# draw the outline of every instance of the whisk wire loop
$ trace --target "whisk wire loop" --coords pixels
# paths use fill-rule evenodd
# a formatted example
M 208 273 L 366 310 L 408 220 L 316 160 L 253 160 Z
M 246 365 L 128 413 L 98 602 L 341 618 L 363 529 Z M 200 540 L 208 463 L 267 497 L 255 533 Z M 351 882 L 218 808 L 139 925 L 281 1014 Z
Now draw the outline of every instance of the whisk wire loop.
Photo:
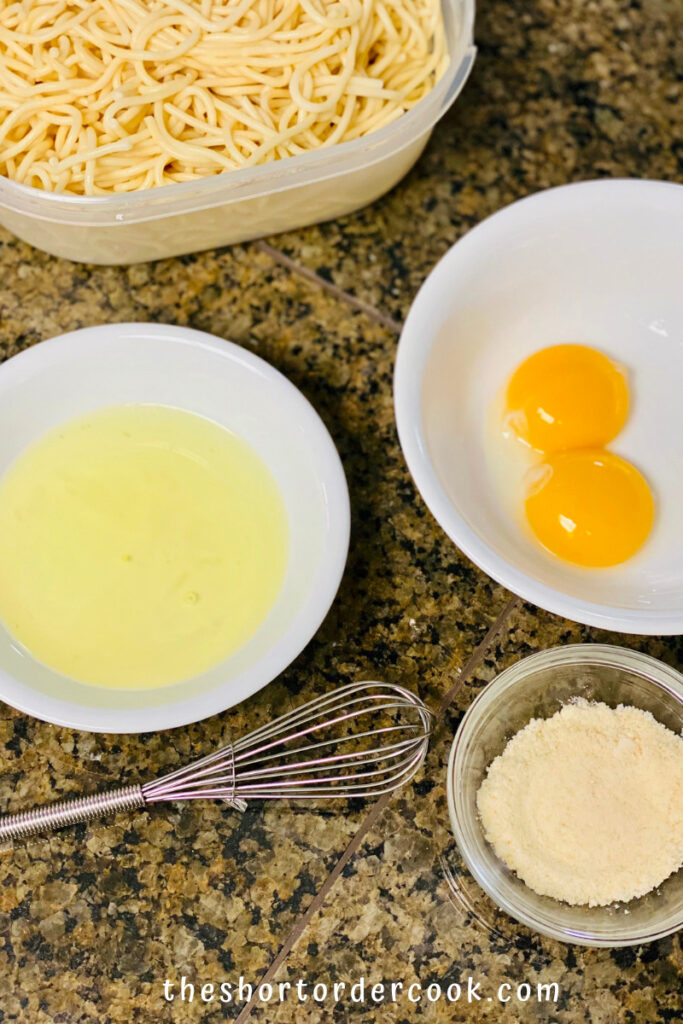
M 245 799 L 326 798 L 357 796 L 377 796 L 396 788 L 413 776 L 423 762 L 433 724 L 433 715 L 415 695 L 397 685 L 369 682 L 343 687 L 327 697 L 318 699 L 286 715 L 235 744 L 236 792 Z M 360 723 L 361 729 L 337 735 L 338 730 L 347 725 Z M 371 773 L 364 770 L 370 765 L 376 766 Z

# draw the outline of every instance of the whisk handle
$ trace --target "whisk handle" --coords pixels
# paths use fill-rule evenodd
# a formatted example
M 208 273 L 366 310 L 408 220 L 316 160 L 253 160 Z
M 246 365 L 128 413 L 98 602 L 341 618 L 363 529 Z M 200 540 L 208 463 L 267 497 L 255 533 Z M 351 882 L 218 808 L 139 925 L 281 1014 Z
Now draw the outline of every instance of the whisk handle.
M 142 790 L 138 784 L 126 787 L 114 789 L 90 796 L 64 800 L 51 805 L 24 812 L 0 817 L 0 845 L 19 839 L 54 830 L 80 822 L 86 822 L 98 817 L 126 810 L 130 811 L 146 805 Z

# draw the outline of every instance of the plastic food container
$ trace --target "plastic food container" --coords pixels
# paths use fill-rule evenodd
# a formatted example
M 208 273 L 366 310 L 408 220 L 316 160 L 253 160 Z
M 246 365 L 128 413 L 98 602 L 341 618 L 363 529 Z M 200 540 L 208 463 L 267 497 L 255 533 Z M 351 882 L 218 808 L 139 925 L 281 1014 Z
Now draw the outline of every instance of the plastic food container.
M 613 947 L 640 944 L 664 937 L 683 927 L 683 867 L 663 881 L 655 890 L 628 903 L 602 907 L 575 906 L 535 893 L 500 861 L 485 838 L 476 807 L 476 796 L 488 766 L 504 749 L 508 740 L 533 718 L 549 718 L 574 696 L 615 706 L 622 704 L 640 707 L 679 736 L 683 731 L 683 676 L 665 664 L 637 651 L 612 646 L 585 644 L 552 649 L 524 658 L 500 674 L 479 694 L 465 714 L 453 742 L 447 774 L 447 797 L 452 828 L 460 853 L 472 876 L 499 908 L 533 930 L 563 942 L 591 946 Z
M 363 138 L 256 167 L 243 169 L 201 179 L 122 195 L 87 197 L 54 194 L 0 177 L 0 223 L 22 239 L 51 254 L 76 261 L 113 265 L 148 261 L 231 244 L 341 216 L 370 203 L 393 187 L 410 169 L 423 151 L 436 121 L 447 111 L 465 84 L 474 61 L 473 30 L 475 0 L 442 0 L 450 60 L 449 67 L 432 92 L 394 122 Z

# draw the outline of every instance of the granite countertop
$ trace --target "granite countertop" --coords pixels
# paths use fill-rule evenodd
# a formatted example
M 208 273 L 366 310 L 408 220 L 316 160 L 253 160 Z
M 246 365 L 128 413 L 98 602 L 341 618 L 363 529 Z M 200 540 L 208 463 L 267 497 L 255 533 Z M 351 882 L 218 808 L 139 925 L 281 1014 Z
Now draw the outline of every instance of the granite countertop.
M 483 217 L 518 197 L 548 186 L 598 176 L 634 176 L 683 181 L 681 137 L 683 9 L 679 0 L 483 0 L 477 22 L 478 62 L 463 95 L 437 129 L 417 168 L 387 198 L 340 221 L 221 251 L 126 268 L 80 266 L 46 256 L 0 231 L 0 352 L 5 357 L 54 334 L 94 323 L 137 320 L 187 324 L 235 341 L 272 362 L 300 387 L 323 417 L 343 457 L 353 505 L 351 552 L 339 596 L 316 638 L 280 678 L 237 709 L 162 736 L 101 736 L 50 726 L 0 706 L 0 809 L 14 811 L 57 796 L 90 792 L 107 783 L 139 781 L 210 751 L 216 744 L 321 691 L 347 681 L 377 677 L 411 686 L 441 712 L 426 766 L 415 783 L 393 798 L 347 806 L 253 805 L 241 816 L 211 804 L 159 807 L 91 827 L 78 827 L 0 856 L 0 1021 L 24 1024 L 180 1024 L 231 1019 L 304 1023 L 360 1021 L 402 1024 L 415 1020 L 644 1024 L 673 1021 L 681 1011 L 683 960 L 680 935 L 653 944 L 611 951 L 564 946 L 533 934 L 496 911 L 454 867 L 460 889 L 451 890 L 441 854 L 453 863 L 444 796 L 445 765 L 454 729 L 473 696 L 500 669 L 534 650 L 579 639 L 629 644 L 683 668 L 682 640 L 613 636 L 567 622 L 520 603 L 469 563 L 442 534 L 413 488 L 398 445 L 393 419 L 391 381 L 398 331 L 418 286 L 445 249 Z M 314 1002 L 312 984 L 359 981 L 367 983 L 481 983 L 481 1001 L 446 1003 Z M 309 1000 L 278 1005 L 201 1003 L 200 986 L 238 980 L 309 981 Z M 183 978 L 197 986 L 194 1003 L 164 1000 L 163 983 Z M 501 1004 L 492 996 L 503 983 L 532 985 L 533 998 Z M 535 985 L 555 982 L 559 1000 L 537 1003 Z

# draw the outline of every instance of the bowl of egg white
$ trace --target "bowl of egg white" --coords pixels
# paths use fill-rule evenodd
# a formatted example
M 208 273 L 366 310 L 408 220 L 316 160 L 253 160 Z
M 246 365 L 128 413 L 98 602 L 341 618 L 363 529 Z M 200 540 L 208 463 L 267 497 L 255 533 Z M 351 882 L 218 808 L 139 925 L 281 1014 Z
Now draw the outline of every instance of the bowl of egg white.
M 534 604 L 578 622 L 636 634 L 678 634 L 683 632 L 683 407 L 683 290 L 680 284 L 680 240 L 683 234 L 683 186 L 631 179 L 574 184 L 542 192 L 515 203 L 482 222 L 452 247 L 428 277 L 409 312 L 400 340 L 395 373 L 395 404 L 400 441 L 414 481 L 434 516 L 456 545 L 495 580 Z
M 43 342 L 0 365 L 0 698 L 16 708 L 56 724 L 102 732 L 138 732 L 173 727 L 206 717 L 245 699 L 281 672 L 309 642 L 331 605 L 344 569 L 349 539 L 349 500 L 343 469 L 332 440 L 314 409 L 294 386 L 262 359 L 230 342 L 185 328 L 148 323 L 90 327 Z

